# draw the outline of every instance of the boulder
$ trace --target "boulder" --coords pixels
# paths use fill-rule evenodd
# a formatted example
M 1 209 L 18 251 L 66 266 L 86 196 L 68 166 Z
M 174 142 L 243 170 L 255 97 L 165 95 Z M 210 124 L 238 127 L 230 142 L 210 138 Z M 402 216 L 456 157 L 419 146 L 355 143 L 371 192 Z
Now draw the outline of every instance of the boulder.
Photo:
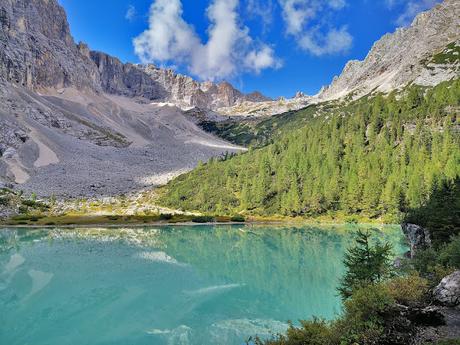
M 460 270 L 458 270 L 443 278 L 439 285 L 433 290 L 433 295 L 435 300 L 440 303 L 447 306 L 452 307 L 460 306 Z
M 16 153 L 16 149 L 12 148 L 13 147 L 8 147 L 3 153 L 3 157 L 7 159 L 10 158 L 12 158 Z
M 410 256 L 412 259 L 415 255 L 417 250 L 422 250 L 431 247 L 431 240 L 430 236 L 429 231 L 418 225 L 409 223 L 402 224 L 402 229 L 405 235 L 409 242 L 410 246 Z

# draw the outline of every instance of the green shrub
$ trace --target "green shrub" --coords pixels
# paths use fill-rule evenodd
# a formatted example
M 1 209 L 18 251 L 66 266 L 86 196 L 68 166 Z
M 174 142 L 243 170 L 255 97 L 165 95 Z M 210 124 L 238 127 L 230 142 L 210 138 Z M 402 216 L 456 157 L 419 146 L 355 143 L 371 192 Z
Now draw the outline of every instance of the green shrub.
M 407 305 L 411 305 L 416 304 L 423 301 L 429 290 L 429 283 L 427 279 L 420 277 L 418 273 L 414 272 L 412 274 L 400 277 L 396 277 L 384 283 L 391 297 L 397 302 L 401 304 Z
M 245 222 L 245 217 L 241 215 L 235 215 L 233 216 L 232 216 L 230 220 L 233 222 Z
M 36 201 L 32 200 L 22 200 L 22 204 L 25 206 L 31 207 L 35 207 L 36 205 Z
M 429 249 L 421 250 L 417 251 L 415 256 L 411 262 L 414 267 L 422 276 L 426 277 L 432 272 L 437 260 L 438 255 L 436 251 L 432 248 L 427 248 Z
M 385 284 L 373 284 L 359 289 L 353 292 L 352 297 L 344 302 L 344 313 L 342 317 L 336 321 L 335 326 L 336 331 L 340 336 L 342 344 L 376 344 L 383 334 L 384 328 L 384 321 L 383 314 L 394 304 L 394 300 Z
M 160 220 L 170 220 L 174 217 L 173 216 L 172 214 L 165 214 L 161 213 L 159 217 Z
M 214 218 L 210 216 L 196 216 L 192 218 L 192 222 L 197 223 L 209 223 L 214 221 Z
M 444 267 L 460 268 L 460 235 L 452 237 L 451 242 L 446 245 L 440 250 L 439 257 L 439 261 Z
M 358 221 L 358 217 L 354 216 L 348 216 L 347 218 L 346 216 L 345 222 L 349 224 L 357 224 L 359 220 Z
M 452 273 L 455 269 L 459 267 L 459 253 L 455 251 L 460 249 L 459 238 L 460 236 L 456 236 L 451 243 L 444 245 L 441 249 L 437 250 L 430 248 L 424 250 L 418 251 L 416 255 L 411 262 L 415 270 L 419 272 L 421 276 L 428 279 L 430 287 L 436 286 L 442 278 Z
M 333 331 L 329 324 L 323 320 L 318 319 L 314 319 L 310 321 L 300 321 L 301 325 L 300 327 L 294 327 L 291 323 L 289 326 L 286 335 L 279 335 L 275 338 L 264 342 L 259 339 L 254 340 L 256 345 L 263 345 L 261 344 L 270 345 L 331 345 L 336 343 L 334 340 Z
M 27 206 L 19 206 L 18 211 L 21 214 L 27 214 L 29 210 Z
M 301 327 L 295 327 L 291 325 L 285 335 L 279 335 L 271 340 L 263 341 L 256 339 L 254 343 L 258 345 L 331 345 L 354 344 L 364 345 L 371 344 L 378 344 L 382 339 L 384 331 L 386 313 L 390 310 L 395 301 L 390 292 L 388 287 L 383 283 L 371 285 L 355 290 L 350 298 L 344 302 L 344 311 L 341 317 L 330 323 L 317 319 L 310 321 L 301 321 Z
M 0 197 L 0 206 L 8 206 L 9 204 L 9 198 L 5 196 L 6 197 Z

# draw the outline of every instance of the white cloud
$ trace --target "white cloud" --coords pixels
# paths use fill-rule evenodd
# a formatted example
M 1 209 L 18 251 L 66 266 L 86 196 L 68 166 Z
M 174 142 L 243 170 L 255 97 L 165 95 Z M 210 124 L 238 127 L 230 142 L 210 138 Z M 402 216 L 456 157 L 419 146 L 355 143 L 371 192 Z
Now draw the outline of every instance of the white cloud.
M 293 35 L 298 34 L 302 31 L 304 26 L 309 19 L 315 18 L 321 2 L 316 1 L 302 0 L 279 0 L 280 5 L 282 9 L 282 14 L 285 21 L 287 33 Z
M 268 45 L 261 43 L 257 44 L 250 36 L 248 28 L 239 25 L 237 9 L 239 0 L 213 0 L 206 12 L 210 22 L 208 29 L 208 41 L 203 43 L 192 27 L 182 17 L 182 4 L 180 0 L 155 0 L 150 9 L 149 28 L 133 40 L 136 53 L 143 62 L 172 62 L 186 65 L 189 72 L 203 79 L 212 80 L 235 76 L 244 69 L 258 73 L 263 69 L 272 67 L 276 68 L 279 64 L 273 50 Z
M 135 52 L 143 62 L 155 61 L 182 60 L 189 56 L 194 46 L 201 44 L 192 27 L 185 22 L 182 18 L 182 5 L 180 0 L 156 0 L 152 5 L 150 9 L 149 22 L 149 28 L 133 40 Z
M 267 46 L 263 46 L 261 50 L 257 51 L 253 49 L 246 57 L 245 65 L 256 72 L 256 73 L 260 73 L 263 69 L 270 68 L 282 68 L 282 62 L 274 57 L 273 49 Z
M 332 29 L 327 32 L 327 34 L 322 34 L 318 32 L 313 30 L 304 34 L 299 41 L 299 46 L 303 49 L 310 52 L 312 54 L 318 56 L 328 54 L 346 53 L 351 46 L 353 41 L 353 37 L 347 31 L 346 27 L 343 27 L 339 29 Z
M 397 17 L 396 24 L 402 26 L 406 26 L 410 24 L 417 14 L 423 11 L 430 9 L 435 5 L 441 1 L 439 0 L 408 0 L 410 1 L 404 0 L 387 0 L 387 3 L 390 7 L 394 7 L 396 3 L 404 3 L 404 8 L 402 13 Z
M 133 21 L 136 15 L 136 9 L 133 5 L 129 5 L 125 15 L 125 19 L 129 21 Z
M 347 52 L 352 45 L 353 39 L 346 27 L 337 28 L 331 27 L 328 22 L 324 20 L 330 12 L 337 11 L 343 9 L 347 4 L 345 0 L 278 0 L 282 9 L 282 13 L 286 26 L 286 33 L 295 38 L 299 47 L 304 50 L 314 55 L 318 56 L 328 54 L 334 54 Z M 312 25 L 313 21 L 315 21 L 315 25 Z

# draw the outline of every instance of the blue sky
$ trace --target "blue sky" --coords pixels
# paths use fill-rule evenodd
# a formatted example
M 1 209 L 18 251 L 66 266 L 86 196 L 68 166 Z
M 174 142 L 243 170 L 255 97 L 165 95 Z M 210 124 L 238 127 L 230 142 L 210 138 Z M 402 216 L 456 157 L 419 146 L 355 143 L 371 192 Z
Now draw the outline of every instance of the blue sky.
M 329 84 L 334 75 L 339 74 L 348 60 L 364 58 L 374 42 L 387 32 L 393 32 L 397 27 L 408 25 L 416 14 L 433 6 L 437 0 L 96 0 L 59 0 L 66 10 L 72 33 L 76 40 L 88 43 L 91 49 L 103 51 L 115 56 L 126 62 L 152 62 L 160 66 L 169 66 L 184 74 L 188 74 L 198 79 L 228 80 L 244 92 L 258 90 L 271 97 L 284 96 L 291 97 L 299 90 L 314 95 L 322 85 Z

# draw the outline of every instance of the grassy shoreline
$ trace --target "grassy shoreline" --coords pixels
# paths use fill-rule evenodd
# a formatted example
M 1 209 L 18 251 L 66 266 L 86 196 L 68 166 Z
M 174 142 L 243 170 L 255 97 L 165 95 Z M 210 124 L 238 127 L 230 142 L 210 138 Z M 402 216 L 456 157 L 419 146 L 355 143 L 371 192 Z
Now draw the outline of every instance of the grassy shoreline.
M 0 221 L 0 227 L 9 227 L 13 228 L 24 227 L 43 228 L 66 227 L 115 227 L 134 226 L 132 227 L 175 225 L 180 226 L 203 225 L 294 225 L 300 226 L 307 225 L 362 225 L 385 226 L 399 224 L 396 222 L 389 223 L 378 221 L 371 221 L 368 219 L 362 219 L 353 222 L 343 219 L 325 218 L 327 217 L 315 218 L 283 217 L 262 217 L 250 216 L 241 221 L 232 220 L 232 217 L 226 216 L 200 217 L 178 214 L 180 215 L 153 215 L 149 216 L 141 215 L 76 215 L 54 216 L 25 216 L 25 215 L 13 217 L 4 221 Z

